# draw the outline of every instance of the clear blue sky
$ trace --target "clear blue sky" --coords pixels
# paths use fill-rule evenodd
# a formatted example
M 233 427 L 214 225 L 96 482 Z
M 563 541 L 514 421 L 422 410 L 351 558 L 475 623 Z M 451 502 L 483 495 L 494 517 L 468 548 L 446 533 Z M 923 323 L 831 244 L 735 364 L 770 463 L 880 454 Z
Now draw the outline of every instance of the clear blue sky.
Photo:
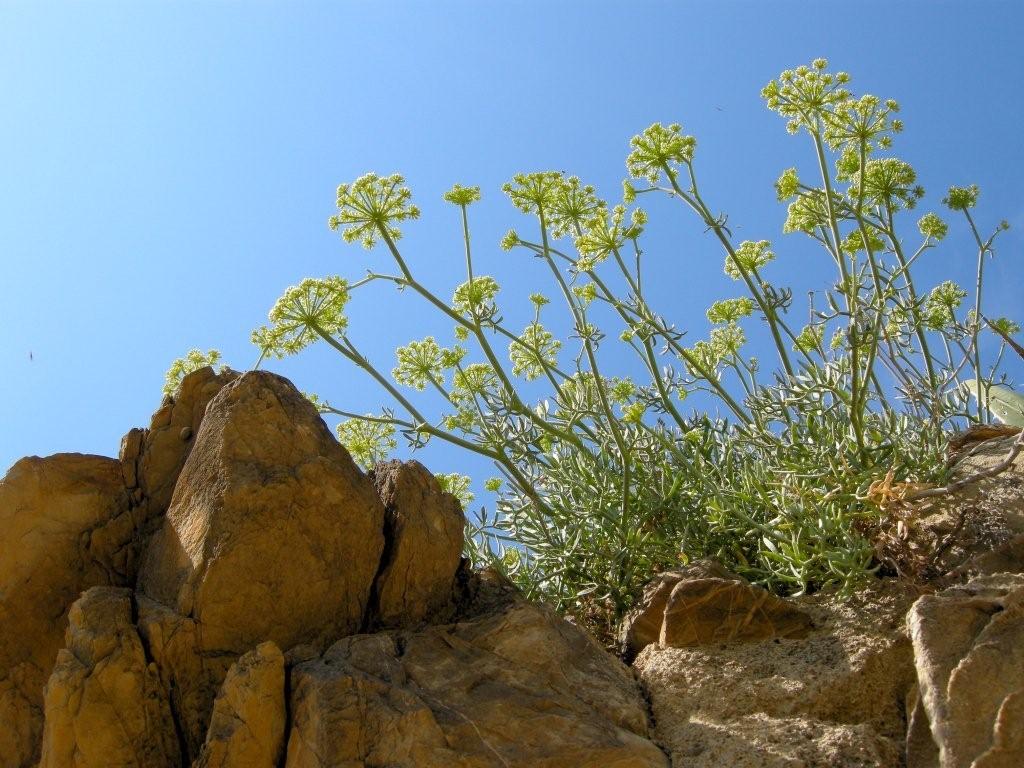
M 498 190 L 518 170 L 562 169 L 578 174 L 611 198 L 619 193 L 628 138 L 654 121 L 678 121 L 698 137 L 698 163 L 707 197 L 729 214 L 740 239 L 772 239 L 779 255 L 771 276 L 798 286 L 828 274 L 823 255 L 780 233 L 785 209 L 774 201 L 772 183 L 783 168 L 809 162 L 807 141 L 791 137 L 758 98 L 761 86 L 781 70 L 821 56 L 854 75 L 854 90 L 899 99 L 907 127 L 895 150 L 914 164 L 929 195 L 921 210 L 934 209 L 948 184 L 979 183 L 983 192 L 978 217 L 986 228 L 1006 217 L 1014 226 L 989 266 L 990 312 L 1024 316 L 1022 84 L 1024 12 L 1019 2 L 514 2 L 32 2 L 0 4 L 0 256 L 4 289 L 0 310 L 0 472 L 22 455 L 74 451 L 115 455 L 123 432 L 149 422 L 169 362 L 193 346 L 220 348 L 233 367 L 248 368 L 257 357 L 247 338 L 284 287 L 308 275 L 360 276 L 368 266 L 385 267 L 385 255 L 345 245 L 327 227 L 336 185 L 368 171 L 405 173 L 424 214 L 402 241 L 414 269 L 445 295 L 462 279 L 457 213 L 439 197 L 454 182 L 482 185 L 485 200 L 472 209 L 478 271 L 501 278 L 510 320 L 526 322 L 526 295 L 544 279 L 527 255 L 500 252 L 496 244 L 509 226 L 528 226 Z M 651 270 L 658 305 L 696 338 L 708 331 L 703 312 L 710 300 L 738 294 L 721 272 L 722 257 L 695 222 L 668 205 L 652 206 Z M 446 339 L 451 330 L 413 299 L 382 290 L 353 300 L 352 337 L 388 371 L 396 343 L 433 332 Z M 345 408 L 367 412 L 382 400 L 371 381 L 328 351 L 317 350 L 272 367 Z M 969 284 L 975 258 L 958 220 L 949 242 L 924 269 L 926 288 L 949 276 Z M 444 452 L 426 461 L 439 472 L 473 467 Z

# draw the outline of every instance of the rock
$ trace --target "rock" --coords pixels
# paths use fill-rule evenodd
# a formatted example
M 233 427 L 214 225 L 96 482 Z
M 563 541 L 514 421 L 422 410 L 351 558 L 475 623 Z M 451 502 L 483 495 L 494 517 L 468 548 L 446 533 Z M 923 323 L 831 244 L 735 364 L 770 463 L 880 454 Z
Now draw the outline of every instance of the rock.
M 117 460 L 78 454 L 59 454 L 47 458 L 29 457 L 17 462 L 0 483 L 0 754 L 3 766 L 28 766 L 37 760 L 42 727 L 43 688 L 64 640 L 67 612 L 80 593 L 91 586 L 125 583 L 121 556 L 133 534 L 131 526 L 121 526 L 130 505 Z
M 239 373 L 225 369 L 216 374 L 212 367 L 204 367 L 185 376 L 174 396 L 165 398 L 160 408 L 153 415 L 148 430 L 132 429 L 122 440 L 120 455 L 127 488 L 138 488 L 151 510 L 151 517 L 162 515 L 168 507 L 179 475 L 192 448 L 189 438 L 198 431 L 209 402 L 228 383 L 238 378 Z
M 626 617 L 621 634 L 624 655 L 630 659 L 651 643 L 658 642 L 664 647 L 682 647 L 731 642 L 755 642 L 774 637 L 803 637 L 812 627 L 811 618 L 794 604 L 750 584 L 713 561 L 702 561 L 686 567 L 658 574 L 646 587 L 639 603 Z
M 176 766 L 180 764 L 180 755 L 170 708 L 157 675 L 147 662 L 142 644 L 131 622 L 131 590 L 111 587 L 94 587 L 83 594 L 70 610 L 65 649 L 61 650 L 45 690 L 45 724 L 40 768 L 106 768 L 110 766 Z
M 223 387 L 207 407 L 162 526 L 149 544 L 139 578 L 139 592 L 170 610 L 170 614 L 148 609 L 141 621 L 143 635 L 165 638 L 152 642 L 153 654 L 176 694 L 175 707 L 184 725 L 191 759 L 203 739 L 215 693 L 234 658 L 269 639 L 283 649 L 309 642 L 321 651 L 331 642 L 362 628 L 383 547 L 384 508 L 373 487 L 329 431 L 313 405 L 285 379 L 264 371 L 247 372 Z
M 465 521 L 459 502 L 454 496 L 443 491 L 435 478 L 419 462 L 394 462 L 376 466 L 370 475 L 385 508 L 385 548 L 374 589 L 371 621 L 373 626 L 383 628 L 413 627 L 429 619 L 436 623 L 445 620 L 452 609 L 454 579 L 461 559 Z
M 668 765 L 665 755 L 647 738 L 647 714 L 641 695 L 628 669 L 603 651 L 592 638 L 545 609 L 516 600 L 503 611 L 446 626 L 433 626 L 420 631 L 394 631 L 345 638 L 332 646 L 322 658 L 297 665 L 291 672 L 290 725 L 286 768 L 350 768 L 384 764 L 392 768 L 458 768 L 512 767 L 637 768 Z
M 1002 574 L 977 578 L 966 584 L 919 598 L 908 615 L 907 622 L 913 645 L 921 700 L 943 768 L 1024 765 L 1024 711 L 1021 699 L 1024 694 L 1024 574 Z
M 647 646 L 633 664 L 651 704 L 655 740 L 669 752 L 674 764 L 691 768 L 794 766 L 822 767 L 883 766 L 902 767 L 905 736 L 905 702 L 915 683 L 910 643 L 903 632 L 903 616 L 917 594 L 897 585 L 869 590 L 847 599 L 820 595 L 789 600 L 814 621 L 805 637 L 773 637 L 759 641 L 680 647 Z
M 283 753 L 286 720 L 284 658 L 279 648 L 273 642 L 266 642 L 240 657 L 230 669 L 214 703 L 208 734 L 201 755 L 192 768 L 276 768 Z
M 686 647 L 719 643 L 756 642 L 772 638 L 797 638 L 806 636 L 813 625 L 810 616 L 790 602 L 778 597 L 763 589 L 734 578 L 688 578 L 680 581 L 673 587 L 666 603 L 659 642 L 662 647 Z

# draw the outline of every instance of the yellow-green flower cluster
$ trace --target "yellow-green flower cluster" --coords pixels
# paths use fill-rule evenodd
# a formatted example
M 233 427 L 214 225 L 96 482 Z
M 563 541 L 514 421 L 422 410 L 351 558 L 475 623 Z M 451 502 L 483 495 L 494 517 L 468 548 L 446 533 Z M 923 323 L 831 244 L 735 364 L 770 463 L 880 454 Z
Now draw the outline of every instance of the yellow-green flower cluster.
M 371 468 L 376 464 L 386 459 L 396 447 L 395 427 L 387 422 L 375 420 L 368 413 L 368 419 L 353 418 L 337 424 L 336 431 L 339 442 L 347 449 L 357 463 L 365 469 Z
M 953 210 L 965 211 L 971 208 L 975 207 L 979 194 L 979 189 L 977 185 L 971 185 L 966 187 L 951 186 L 948 191 L 947 196 L 943 199 L 943 203 Z
M 717 324 L 735 322 L 752 314 L 753 310 L 753 300 L 747 297 L 721 300 L 713 304 L 707 311 L 707 316 L 710 322 Z
M 337 192 L 337 213 L 328 220 L 332 230 L 341 229 L 342 236 L 346 242 L 360 241 L 364 248 L 371 249 L 384 232 L 392 241 L 401 238 L 401 233 L 396 224 L 405 220 L 419 218 L 420 210 L 411 203 L 411 191 L 404 184 L 404 178 L 399 174 L 383 177 L 373 173 L 367 173 L 352 183 L 339 185 Z
M 912 209 L 924 195 L 924 189 L 916 184 L 916 172 L 909 164 L 896 158 L 886 158 L 867 161 L 864 171 L 852 174 L 849 196 L 852 200 L 858 200 L 862 194 L 866 203 L 870 205 L 880 205 L 889 207 L 894 211 L 903 208 Z
M 188 374 L 205 367 L 215 365 L 221 358 L 221 354 L 217 349 L 212 349 L 204 353 L 197 349 L 193 348 L 182 357 L 174 360 L 165 375 L 165 383 L 162 391 L 166 395 L 174 395 L 184 377 Z
M 798 176 L 795 168 L 789 168 L 783 172 L 775 183 L 775 187 L 777 194 L 777 199 L 781 202 L 791 199 L 798 193 L 800 184 Z
M 443 354 L 448 351 L 441 348 L 433 337 L 429 336 L 420 341 L 414 341 L 396 350 L 398 365 L 392 370 L 392 377 L 399 383 L 422 391 L 429 383 L 439 383 L 443 376 L 444 367 L 442 361 Z
M 320 338 L 320 334 L 333 335 L 342 333 L 348 325 L 344 310 L 349 298 L 348 282 L 340 277 L 334 276 L 323 278 L 305 278 L 299 285 L 289 287 L 273 306 L 268 315 L 271 324 L 259 328 L 252 333 L 251 339 L 265 355 L 281 358 L 298 352 Z
M 626 211 L 625 206 L 619 205 L 614 207 L 610 213 L 603 209 L 590 219 L 580 235 L 575 238 L 575 245 L 581 256 L 577 263 L 577 270 L 582 271 L 589 271 L 625 244 L 626 240 L 639 237 L 647 220 L 646 213 L 641 209 L 633 209 L 629 226 L 624 223 Z
M 770 249 L 770 243 L 767 239 L 759 241 L 743 241 L 735 250 L 735 256 L 727 253 L 724 268 L 725 274 L 735 280 L 739 280 L 744 272 L 749 274 L 758 270 L 772 261 L 776 257 Z
M 583 229 L 591 219 L 603 213 L 607 206 L 606 202 L 597 197 L 593 185 L 583 185 L 577 177 L 570 177 L 563 180 L 553 198 L 553 202 L 545 217 L 554 237 L 561 237 L 567 234 L 574 235 Z
M 509 353 L 514 375 L 521 375 L 527 380 L 534 380 L 540 377 L 546 368 L 556 364 L 557 354 L 563 344 L 538 322 L 528 324 L 517 340 L 509 344 Z
M 824 71 L 828 65 L 827 60 L 820 58 L 813 61 L 810 67 L 804 66 L 782 72 L 778 79 L 770 82 L 762 89 L 761 94 L 769 108 L 787 119 L 787 130 L 794 134 L 802 127 L 814 131 L 821 128 L 825 112 L 850 99 L 850 92 L 843 86 L 851 80 L 846 73 L 829 74 Z
M 823 113 L 825 124 L 824 136 L 829 145 L 835 149 L 847 144 L 870 151 L 873 144 L 883 149 L 891 146 L 892 140 L 891 135 L 902 131 L 903 127 L 902 121 L 891 117 L 899 111 L 899 105 L 892 98 L 884 101 L 873 95 L 865 95 L 858 98 L 850 98 L 835 104 L 833 108 Z
M 443 198 L 446 201 L 459 206 L 467 206 L 481 199 L 480 186 L 464 187 L 459 184 L 455 184 L 448 192 L 444 193 Z
M 948 231 L 948 225 L 937 215 L 931 212 L 924 215 L 918 222 L 918 228 L 922 235 L 940 242 L 946 235 Z
M 955 310 L 959 308 L 968 292 L 954 282 L 947 280 L 935 287 L 929 294 L 925 302 L 924 311 L 924 321 L 926 326 L 934 330 L 941 330 L 953 324 L 955 319 Z
M 474 277 L 458 286 L 453 294 L 452 307 L 455 311 L 467 316 L 481 318 L 490 318 L 498 311 L 494 301 L 500 287 L 495 279 L 489 276 L 482 275 Z
M 841 246 L 844 251 L 848 253 L 856 253 L 865 250 L 864 239 L 860 230 L 852 230 L 849 235 L 842 241 Z M 885 249 L 885 244 L 878 235 L 874 229 L 867 230 L 868 238 L 868 244 L 873 253 L 878 253 Z
M 680 124 L 664 125 L 660 123 L 655 123 L 640 134 L 633 137 L 630 142 L 631 151 L 626 160 L 627 169 L 631 177 L 643 179 L 655 185 L 663 173 L 674 174 L 678 166 L 692 161 L 696 145 L 695 137 L 682 134 Z
M 824 325 L 818 324 L 814 325 L 806 325 L 797 336 L 792 347 L 794 351 L 810 354 L 820 350 L 822 345 L 825 330 Z
M 442 490 L 456 497 L 462 506 L 464 508 L 471 504 L 475 496 L 470 490 L 470 484 L 471 480 L 468 476 L 457 473 L 440 473 L 435 476 Z
M 559 172 L 551 171 L 526 174 L 516 174 L 511 182 L 504 184 L 502 188 L 517 208 L 523 212 L 540 215 L 547 215 L 553 210 L 563 187 L 563 175 Z

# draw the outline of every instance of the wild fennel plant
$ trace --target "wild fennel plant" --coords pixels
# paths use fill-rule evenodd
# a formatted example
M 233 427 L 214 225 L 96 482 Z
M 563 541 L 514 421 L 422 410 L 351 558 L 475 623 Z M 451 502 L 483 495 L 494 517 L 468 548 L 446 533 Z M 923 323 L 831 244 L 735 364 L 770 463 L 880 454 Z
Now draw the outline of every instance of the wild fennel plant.
M 323 412 L 340 416 L 339 437 L 365 467 L 384 459 L 402 433 L 414 449 L 438 438 L 490 459 L 500 475 L 486 482 L 499 499 L 494 513 L 471 522 L 468 554 L 505 571 L 527 591 L 607 631 L 619 621 L 653 572 L 693 559 L 712 555 L 760 583 L 784 592 L 857 585 L 878 568 L 871 542 L 858 532 L 858 522 L 878 516 L 865 492 L 871 481 L 893 469 L 895 480 L 940 481 L 944 434 L 953 425 L 986 419 L 985 387 L 998 379 L 999 354 L 986 369 L 979 340 L 984 263 L 1004 222 L 985 238 L 975 224 L 976 187 L 950 187 L 944 203 L 965 218 L 978 246 L 978 266 L 972 310 L 961 311 L 968 293 L 950 281 L 923 292 L 914 281 L 915 262 L 944 239 L 948 224 L 933 212 L 920 217 L 913 243 L 900 226 L 924 194 L 910 165 L 889 153 L 902 126 L 895 101 L 851 94 L 847 73 L 829 73 L 821 59 L 782 74 L 761 91 L 768 107 L 785 118 L 790 133 L 806 135 L 818 172 L 813 180 L 786 169 L 776 184 L 779 200 L 788 204 L 784 233 L 801 233 L 819 245 L 836 268 L 836 284 L 824 287 L 825 304 L 802 329 L 793 324 L 792 291 L 770 280 L 775 249 L 768 240 L 736 242 L 725 216 L 698 186 L 695 139 L 674 125 L 654 124 L 631 140 L 621 203 L 611 205 L 578 179 L 555 171 L 516 175 L 503 189 L 515 207 L 536 220 L 532 232 L 509 231 L 500 246 L 539 258 L 550 272 L 552 291 L 571 321 L 572 339 L 558 339 L 544 324 L 552 297 L 532 294 L 533 318 L 520 332 L 506 325 L 499 310 L 497 281 L 474 271 L 469 219 L 480 189 L 456 185 L 443 197 L 460 211 L 466 276 L 448 300 L 417 279 L 399 246 L 402 225 L 420 216 L 402 177 L 368 174 L 339 188 L 331 228 L 368 249 L 383 245 L 394 266 L 352 282 L 340 277 L 308 278 L 285 292 L 253 338 L 265 358 L 295 354 L 313 342 L 325 342 L 380 384 L 390 402 L 378 415 L 359 415 L 317 401 Z M 666 195 L 700 220 L 723 253 L 725 273 L 743 294 L 709 307 L 710 336 L 687 346 L 679 329 L 648 303 L 643 280 L 645 211 L 635 204 L 644 195 Z M 391 376 L 357 346 L 344 310 L 351 293 L 377 283 L 391 284 L 431 306 L 455 326 L 450 345 L 429 337 L 401 346 Z M 635 354 L 646 374 L 640 381 L 604 370 L 600 349 L 607 341 L 596 307 L 617 318 L 616 336 Z M 778 360 L 768 376 L 744 351 L 746 326 L 765 322 Z M 683 413 L 681 401 L 698 390 L 711 395 L 725 417 Z M 418 403 L 429 389 L 446 405 L 439 414 Z M 981 397 L 972 409 L 961 384 L 972 379 Z M 467 478 L 445 476 L 451 490 L 466 494 Z M 545 396 L 527 398 L 523 383 L 544 384 Z M 998 327 L 1013 334 L 1019 326 L 1002 318 Z

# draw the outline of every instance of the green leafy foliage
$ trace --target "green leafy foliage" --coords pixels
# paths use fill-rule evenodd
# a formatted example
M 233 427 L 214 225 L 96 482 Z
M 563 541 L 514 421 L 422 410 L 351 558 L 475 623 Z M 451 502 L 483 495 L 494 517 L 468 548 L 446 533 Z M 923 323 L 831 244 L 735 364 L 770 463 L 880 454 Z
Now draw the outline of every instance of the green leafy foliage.
M 767 106 L 786 120 L 787 131 L 809 138 L 813 181 L 788 168 L 774 186 L 786 208 L 782 232 L 811 239 L 836 273 L 807 312 L 792 312 L 792 288 L 773 282 L 774 261 L 787 258 L 784 241 L 734 241 L 728 218 L 698 188 L 696 141 L 677 125 L 656 123 L 631 140 L 621 201 L 604 201 L 592 186 L 559 172 L 518 174 L 503 188 L 515 208 L 533 218 L 533 234 L 510 229 L 500 248 L 541 259 L 572 332 L 561 340 L 539 318 L 551 302 L 544 293 L 530 295 L 535 318 L 519 334 L 506 326 L 498 307 L 498 280 L 474 273 L 467 207 L 481 199 L 479 188 L 456 185 L 443 197 L 460 209 L 465 250 L 465 277 L 448 302 L 417 279 L 396 244 L 400 224 L 420 215 L 401 177 L 368 175 L 338 188 L 338 211 L 329 224 L 368 248 L 383 240 L 399 271 L 394 275 L 374 273 L 351 285 L 340 278 L 304 281 L 286 292 L 253 338 L 265 355 L 293 354 L 320 338 L 377 381 L 391 402 L 379 416 L 357 416 L 319 403 L 320 410 L 343 417 L 338 436 L 365 467 L 382 460 L 401 432 L 413 449 L 439 438 L 490 459 L 499 473 L 484 484 L 498 499 L 492 513 L 480 512 L 468 526 L 469 557 L 503 570 L 526 590 L 610 634 L 654 572 L 709 555 L 773 590 L 791 594 L 825 588 L 854 589 L 883 567 L 870 536 L 884 518 L 870 491 L 873 481 L 941 483 L 945 434 L 952 427 L 1004 415 L 1018 401 L 998 373 L 1002 352 L 984 362 L 980 345 L 983 269 L 1003 222 L 985 239 L 973 219 L 978 187 L 950 187 L 944 203 L 963 218 L 979 250 L 974 295 L 949 281 L 921 294 L 913 278 L 917 259 L 945 239 L 950 225 L 932 212 L 907 225 L 903 219 L 926 197 L 912 166 L 889 153 L 903 126 L 896 101 L 851 93 L 848 73 L 830 73 L 824 58 L 781 74 L 761 91 Z M 641 195 L 663 195 L 698 220 L 724 257 L 725 273 L 744 294 L 710 306 L 708 337 L 684 347 L 681 332 L 647 301 L 641 267 L 653 257 L 641 245 L 650 222 L 636 202 Z M 350 293 L 379 282 L 421 298 L 453 324 L 456 343 L 447 348 L 431 337 L 400 347 L 391 379 L 356 347 L 343 310 Z M 635 355 L 645 375 L 626 379 L 605 371 L 602 350 L 615 338 Z M 746 354 L 747 330 L 763 323 L 776 356 L 770 367 Z M 470 504 L 467 477 L 443 474 L 441 485 Z M 695 393 L 712 400 L 713 409 L 684 416 L 679 405 Z M 1004 318 L 989 323 L 1005 342 L 1020 326 Z

